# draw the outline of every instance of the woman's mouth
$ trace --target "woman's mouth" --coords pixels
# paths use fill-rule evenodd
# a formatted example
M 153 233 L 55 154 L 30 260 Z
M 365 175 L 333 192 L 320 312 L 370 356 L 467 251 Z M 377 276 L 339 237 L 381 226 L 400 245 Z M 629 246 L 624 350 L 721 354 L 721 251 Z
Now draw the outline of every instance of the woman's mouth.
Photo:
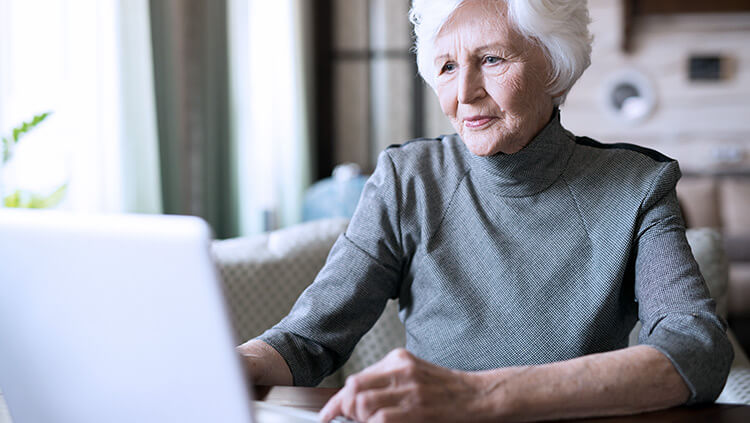
M 496 119 L 494 116 L 472 116 L 463 119 L 465 127 L 472 129 L 479 129 L 489 125 L 493 121 Z

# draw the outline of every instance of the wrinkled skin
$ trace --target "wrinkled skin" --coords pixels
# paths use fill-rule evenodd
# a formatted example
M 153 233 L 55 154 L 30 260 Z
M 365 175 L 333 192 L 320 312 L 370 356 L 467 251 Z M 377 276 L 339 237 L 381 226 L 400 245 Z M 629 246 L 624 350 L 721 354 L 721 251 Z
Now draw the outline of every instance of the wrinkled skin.
M 447 422 L 476 421 L 476 414 L 470 413 L 473 407 L 481 405 L 475 400 L 482 397 L 480 385 L 469 373 L 457 371 L 437 366 L 416 357 L 404 349 L 397 349 L 388 354 L 384 359 L 359 373 L 348 378 L 345 385 L 326 405 L 320 413 L 321 421 L 326 422 L 337 416 L 342 415 L 360 422 Z
M 508 23 L 504 2 L 480 0 L 464 2 L 440 31 L 435 42 L 435 58 L 434 63 L 437 74 L 435 86 L 442 110 L 472 153 L 482 156 L 494 155 L 500 152 L 510 154 L 522 150 L 550 119 L 553 108 L 553 96 L 546 92 L 551 81 L 549 65 L 542 49 L 537 43 L 525 38 Z

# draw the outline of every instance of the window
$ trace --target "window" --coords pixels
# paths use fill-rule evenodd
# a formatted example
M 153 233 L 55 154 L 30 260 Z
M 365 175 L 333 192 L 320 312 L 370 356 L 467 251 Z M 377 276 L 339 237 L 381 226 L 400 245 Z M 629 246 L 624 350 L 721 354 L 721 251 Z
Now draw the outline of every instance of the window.
M 129 12 L 119 0 L 47 0 L 43 2 L 24 0 L 0 0 L 0 132 L 5 135 L 15 126 L 41 112 L 52 112 L 51 116 L 23 140 L 11 162 L 2 169 L 2 184 L 6 192 L 19 189 L 45 195 L 62 184 L 67 184 L 67 194 L 60 208 L 78 211 L 120 211 L 124 209 L 123 156 L 127 146 L 123 142 L 125 131 L 123 120 L 128 111 L 123 106 L 128 97 L 150 90 L 150 86 L 138 83 L 133 92 L 124 94 L 121 88 L 132 75 L 123 71 L 123 54 L 133 50 L 127 48 L 134 39 L 122 36 L 144 28 L 125 24 L 139 13 L 141 22 L 148 23 L 146 1 L 128 1 Z M 150 103 L 147 98 L 137 106 L 148 112 Z M 136 40 L 148 40 L 147 35 Z

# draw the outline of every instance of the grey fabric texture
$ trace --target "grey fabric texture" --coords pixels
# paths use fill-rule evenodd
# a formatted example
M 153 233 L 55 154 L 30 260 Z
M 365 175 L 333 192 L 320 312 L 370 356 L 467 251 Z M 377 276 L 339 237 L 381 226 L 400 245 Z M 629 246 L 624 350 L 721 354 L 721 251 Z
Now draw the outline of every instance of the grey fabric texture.
M 572 135 L 561 126 L 557 112 L 548 124 L 522 151 L 483 157 L 472 155 L 456 135 L 417 140 L 383 151 L 345 234 L 339 237 L 315 282 L 304 291 L 287 317 L 259 337 L 279 351 L 289 364 L 296 385 L 313 385 L 345 363 L 359 339 L 378 319 L 389 298 L 399 298 L 399 316 L 405 325 L 407 350 L 428 361 L 451 369 L 474 370 L 548 363 L 627 347 L 629 332 L 639 318 L 644 323 L 638 340 L 665 353 L 691 389 L 690 403 L 711 401 L 721 393 L 733 356 L 724 321 L 719 318 L 686 240 L 674 188 L 680 174 L 678 163 L 653 151 L 626 144 L 604 144 Z

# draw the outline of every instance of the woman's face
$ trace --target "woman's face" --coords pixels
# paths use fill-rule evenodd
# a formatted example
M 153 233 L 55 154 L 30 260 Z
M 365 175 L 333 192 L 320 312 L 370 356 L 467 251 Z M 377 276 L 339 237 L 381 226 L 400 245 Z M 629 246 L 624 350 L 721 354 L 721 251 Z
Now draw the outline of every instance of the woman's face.
M 448 117 L 470 151 L 483 157 L 501 152 L 508 154 L 521 150 L 549 121 L 553 108 L 552 96 L 546 93 L 548 81 L 548 64 L 540 47 L 526 39 L 508 24 L 505 2 L 489 0 L 469 0 L 462 4 L 440 31 L 435 42 L 435 64 L 437 71 L 436 88 L 442 110 Z

